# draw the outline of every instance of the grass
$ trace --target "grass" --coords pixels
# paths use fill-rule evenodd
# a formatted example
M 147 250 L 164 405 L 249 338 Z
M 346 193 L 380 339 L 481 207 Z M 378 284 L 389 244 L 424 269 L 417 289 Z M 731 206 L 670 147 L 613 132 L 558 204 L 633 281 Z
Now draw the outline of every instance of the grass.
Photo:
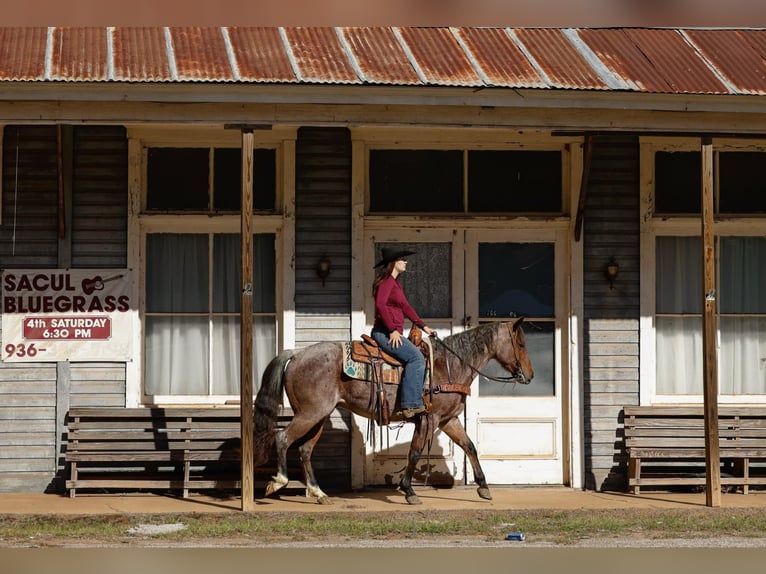
M 501 540 L 510 531 L 524 531 L 528 541 L 551 541 L 562 545 L 573 544 L 583 539 L 629 537 L 649 538 L 760 537 L 766 536 L 766 512 L 755 509 L 653 510 L 638 509 L 618 512 L 584 510 L 570 511 L 430 511 L 399 513 L 360 512 L 323 514 L 309 513 L 207 514 L 58 516 L 0 515 L 0 546 L 60 546 L 80 544 L 107 544 L 142 543 L 160 538 L 163 542 L 179 544 L 212 543 L 222 545 L 249 545 L 291 541 L 426 539 L 458 539 Z M 185 529 L 171 533 L 155 535 L 130 534 L 129 530 L 140 525 L 183 523 Z

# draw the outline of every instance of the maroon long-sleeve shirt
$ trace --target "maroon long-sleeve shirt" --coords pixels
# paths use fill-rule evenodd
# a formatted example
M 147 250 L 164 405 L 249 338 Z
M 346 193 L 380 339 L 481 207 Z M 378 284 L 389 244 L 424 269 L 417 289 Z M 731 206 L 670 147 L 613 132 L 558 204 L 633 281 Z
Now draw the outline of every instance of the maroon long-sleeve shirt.
M 396 331 L 403 333 L 405 317 L 418 327 L 423 328 L 425 324 L 408 302 L 404 294 L 401 284 L 392 276 L 388 276 L 378 287 L 375 303 L 376 313 L 374 328 L 383 328 L 389 331 Z

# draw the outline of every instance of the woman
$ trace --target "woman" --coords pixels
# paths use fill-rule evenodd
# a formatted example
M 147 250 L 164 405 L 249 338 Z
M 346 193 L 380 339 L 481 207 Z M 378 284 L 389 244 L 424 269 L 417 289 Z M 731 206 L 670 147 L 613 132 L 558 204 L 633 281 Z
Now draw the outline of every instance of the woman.
M 400 402 L 403 416 L 408 419 L 426 410 L 422 397 L 425 367 L 425 360 L 423 354 L 413 343 L 403 336 L 404 321 L 405 317 L 429 335 L 435 331 L 427 327 L 408 302 L 397 277 L 406 271 L 407 261 L 406 257 L 414 252 L 383 247 L 381 260 L 374 266 L 381 269 L 373 285 L 373 293 L 375 300 L 375 321 L 371 334 L 372 338 L 387 352 L 401 361 L 404 366 L 401 388 Z

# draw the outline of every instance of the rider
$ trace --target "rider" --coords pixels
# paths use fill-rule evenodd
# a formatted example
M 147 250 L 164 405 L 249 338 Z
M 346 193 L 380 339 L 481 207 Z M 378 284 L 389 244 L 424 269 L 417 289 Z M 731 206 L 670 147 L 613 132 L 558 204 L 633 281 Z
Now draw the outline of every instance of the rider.
M 404 321 L 405 317 L 429 335 L 435 332 L 424 323 L 407 301 L 401 285 L 397 279 L 400 274 L 406 271 L 407 257 L 415 252 L 384 247 L 382 251 L 382 259 L 374 266 L 380 269 L 373 285 L 373 293 L 375 300 L 375 321 L 371 335 L 381 348 L 401 361 L 404 366 L 400 401 L 403 416 L 408 419 L 426 410 L 423 401 L 422 393 L 425 369 L 425 360 L 423 354 L 413 343 L 403 336 Z

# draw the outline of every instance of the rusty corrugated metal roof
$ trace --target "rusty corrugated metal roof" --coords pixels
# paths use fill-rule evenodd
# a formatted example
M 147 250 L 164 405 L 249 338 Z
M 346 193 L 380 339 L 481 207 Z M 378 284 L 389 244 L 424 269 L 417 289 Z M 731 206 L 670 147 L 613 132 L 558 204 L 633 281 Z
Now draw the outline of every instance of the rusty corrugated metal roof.
M 766 94 L 766 31 L 750 31 L 743 33 L 733 30 L 690 30 L 685 33 L 691 41 L 698 47 L 702 55 L 727 81 L 737 93 L 754 94 Z
M 141 28 L 101 27 L 0 28 L 0 82 L 62 82 L 300 84 L 487 87 L 530 89 L 605 90 L 681 94 L 766 94 L 766 29 L 651 29 L 625 28 L 597 29 L 430 27 L 303 27 L 281 28 L 234 27 L 147 27 Z

